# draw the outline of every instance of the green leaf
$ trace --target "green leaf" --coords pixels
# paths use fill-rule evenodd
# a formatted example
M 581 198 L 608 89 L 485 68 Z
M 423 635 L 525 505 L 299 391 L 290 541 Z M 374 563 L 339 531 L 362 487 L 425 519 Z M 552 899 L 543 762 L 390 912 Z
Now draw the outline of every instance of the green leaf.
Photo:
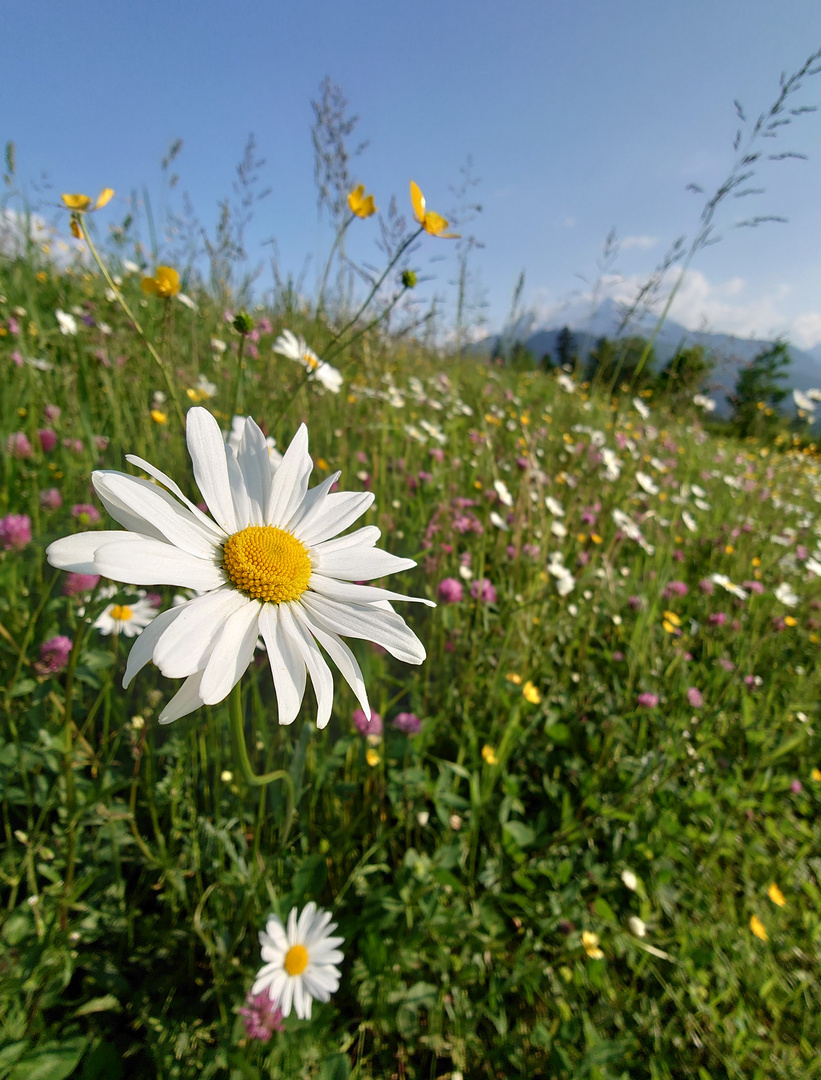
M 12 687 L 11 696 L 14 697 L 24 696 L 33 692 L 37 685 L 36 680 L 29 678 L 22 678 Z
M 609 922 L 615 923 L 618 921 L 612 908 L 606 900 L 602 897 L 597 897 L 593 904 L 593 910 L 599 917 Z
M 74 1014 L 75 1017 L 87 1015 L 94 1013 L 108 1011 L 121 1011 L 121 1006 L 119 1002 L 113 994 L 106 994 L 106 995 L 92 999 L 87 1002 L 78 1008 Z
M 350 1061 L 346 1054 L 337 1053 L 327 1058 L 322 1062 L 317 1080 L 346 1080 L 350 1075 Z
M 561 744 L 567 744 L 570 740 L 570 729 L 568 725 L 561 722 L 557 722 L 546 727 L 545 734 L 548 740 Z
M 88 1039 L 77 1036 L 58 1043 L 54 1042 L 46 1043 L 33 1049 L 17 1062 L 9 1075 L 9 1080 L 66 1080 L 76 1068 L 88 1044 Z
M 503 831 L 508 834 L 519 847 L 525 847 L 530 845 L 534 842 L 535 836 L 534 830 L 520 821 L 513 820 L 503 823 Z

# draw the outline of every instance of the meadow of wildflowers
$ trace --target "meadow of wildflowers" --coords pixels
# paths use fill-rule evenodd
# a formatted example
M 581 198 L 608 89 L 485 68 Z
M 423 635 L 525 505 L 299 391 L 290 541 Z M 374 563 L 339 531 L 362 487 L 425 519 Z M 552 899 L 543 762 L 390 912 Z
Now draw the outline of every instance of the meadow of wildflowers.
M 360 307 L 334 318 L 308 301 L 227 310 L 194 276 L 109 254 L 61 265 L 38 246 L 0 266 L 0 461 L 0 627 L 1 743 L 0 1078 L 350 1077 L 786 1078 L 821 1076 L 821 753 L 817 656 L 821 642 L 821 461 L 804 443 L 740 441 L 707 426 L 698 403 L 673 411 L 649 391 L 610 398 L 568 372 L 518 371 L 442 356 L 386 331 L 384 318 L 416 284 L 412 246 L 453 237 L 413 183 L 409 208 L 415 221 Z M 86 216 L 104 219 L 114 193 L 63 197 L 75 237 L 94 243 Z M 368 228 L 375 199 L 352 186 L 344 228 Z

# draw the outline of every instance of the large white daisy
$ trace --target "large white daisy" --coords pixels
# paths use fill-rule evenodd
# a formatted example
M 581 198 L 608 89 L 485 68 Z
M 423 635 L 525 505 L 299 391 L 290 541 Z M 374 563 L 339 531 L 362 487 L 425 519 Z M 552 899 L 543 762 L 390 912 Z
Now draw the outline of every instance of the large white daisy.
M 130 585 L 174 585 L 200 594 L 158 615 L 137 640 L 128 657 L 124 686 L 152 659 L 164 676 L 186 680 L 161 713 L 159 722 L 168 723 L 205 705 L 222 702 L 247 669 L 260 634 L 267 648 L 278 702 L 279 723 L 291 724 L 299 711 L 309 673 L 317 699 L 317 725 L 323 728 L 331 717 L 333 678 L 320 646 L 333 660 L 367 714 L 371 714 L 360 666 L 342 637 L 371 640 L 402 661 L 420 665 L 426 650 L 389 601 L 416 600 L 433 607 L 432 602 L 353 582 L 373 580 L 415 566 L 414 560 L 399 558 L 374 546 L 381 532 L 373 525 L 339 536 L 369 508 L 375 496 L 369 492 L 331 492 L 339 472 L 308 490 L 311 468 L 306 427 L 302 424 L 278 466 L 271 460 L 263 433 L 250 417 L 236 451 L 225 444 L 215 418 L 204 408 L 192 408 L 187 415 L 187 442 L 198 487 L 214 520 L 198 509 L 168 476 L 138 456 L 128 455 L 126 459 L 162 484 L 113 471 L 93 472 L 94 488 L 111 516 L 127 529 L 80 533 L 53 542 L 46 551 L 51 565 L 79 573 L 98 574 Z
M 310 374 L 311 379 L 318 381 L 327 389 L 334 393 L 338 393 L 342 386 L 343 380 L 342 374 L 330 364 L 320 359 L 314 351 L 309 348 L 302 337 L 297 338 L 290 330 L 285 329 L 277 338 L 273 344 L 273 351 L 285 356 L 301 364 Z

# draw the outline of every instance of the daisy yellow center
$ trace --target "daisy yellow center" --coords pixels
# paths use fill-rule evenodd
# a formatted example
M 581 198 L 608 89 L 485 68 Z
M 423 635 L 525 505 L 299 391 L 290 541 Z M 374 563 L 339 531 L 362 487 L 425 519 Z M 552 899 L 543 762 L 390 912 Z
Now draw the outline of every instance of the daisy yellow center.
M 228 538 L 223 550 L 223 566 L 228 576 L 240 592 L 255 599 L 279 604 L 296 600 L 308 587 L 312 571 L 310 557 L 306 546 L 290 533 L 273 526 L 250 526 Z
M 132 609 L 126 605 L 114 605 L 111 610 L 110 615 L 114 620 L 123 621 L 123 622 L 128 621 L 132 618 Z
M 285 969 L 290 976 L 297 976 L 303 973 L 308 964 L 308 953 L 306 949 L 303 945 L 298 944 L 291 947 L 287 953 L 285 959 Z

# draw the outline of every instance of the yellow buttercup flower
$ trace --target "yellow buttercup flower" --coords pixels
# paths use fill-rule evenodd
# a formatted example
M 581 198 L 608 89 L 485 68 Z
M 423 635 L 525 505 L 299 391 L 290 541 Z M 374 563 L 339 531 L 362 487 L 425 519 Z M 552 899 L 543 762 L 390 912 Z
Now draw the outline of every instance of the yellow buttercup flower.
M 511 672 L 506 675 L 506 680 L 514 684 L 519 685 L 523 682 L 521 676 L 514 672 Z
M 814 767 L 811 772 L 811 779 L 816 782 L 821 782 L 821 769 Z
M 141 284 L 144 293 L 166 299 L 175 296 L 180 290 L 180 278 L 178 273 L 174 268 L 163 266 L 157 266 L 155 277 L 143 277 Z
M 415 220 L 431 235 L 442 238 L 459 238 L 458 234 L 451 234 L 445 232 L 449 224 L 448 220 L 432 211 L 426 211 L 426 204 L 424 196 L 416 183 L 411 180 L 410 185 L 411 200 L 413 205 Z
M 499 762 L 496 754 L 494 748 L 489 745 L 485 745 L 482 749 L 482 756 L 485 762 L 489 765 L 495 765 Z
M 351 210 L 358 218 L 365 219 L 371 216 L 377 211 L 372 194 L 365 196 L 365 185 L 361 184 L 348 194 L 348 203 Z
M 753 915 L 750 920 L 750 928 L 754 935 L 763 941 L 768 941 L 768 936 L 767 931 L 758 916 Z
M 786 905 L 786 900 L 782 892 L 776 883 L 772 883 L 768 890 L 768 896 L 771 901 L 778 906 L 782 907 Z
M 93 212 L 103 207 L 110 201 L 114 194 L 114 190 L 110 188 L 104 188 L 94 202 L 89 196 L 82 194 L 70 194 L 64 193 L 61 197 L 65 206 L 74 212 L 80 213 L 87 212 Z
M 542 699 L 541 695 L 538 689 L 532 681 L 527 681 L 523 687 L 522 693 L 526 700 L 531 704 L 538 705 Z
M 604 952 L 598 947 L 600 939 L 598 934 L 592 932 L 584 931 L 581 936 L 583 946 L 588 956 L 592 959 L 598 960 L 604 958 Z
M 370 767 L 374 767 L 380 763 L 380 756 L 374 748 L 369 748 L 366 752 L 366 762 Z

